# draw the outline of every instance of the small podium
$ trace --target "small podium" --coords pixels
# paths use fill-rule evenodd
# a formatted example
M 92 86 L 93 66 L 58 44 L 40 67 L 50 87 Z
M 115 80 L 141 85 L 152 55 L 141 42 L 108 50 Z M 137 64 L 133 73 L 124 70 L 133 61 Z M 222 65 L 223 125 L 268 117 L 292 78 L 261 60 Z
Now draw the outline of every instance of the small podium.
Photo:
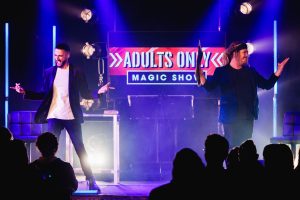
M 84 114 L 84 122 L 82 125 L 82 131 L 84 143 L 86 150 L 88 155 L 91 160 L 90 162 L 94 173 L 113 173 L 113 183 L 118 184 L 120 180 L 120 170 L 119 133 L 119 116 L 117 112 L 106 112 L 106 114 Z M 83 173 L 79 163 L 77 155 L 73 153 L 74 149 L 73 146 L 67 133 L 66 135 L 67 139 L 66 140 L 66 160 L 71 163 L 74 168 L 75 173 Z M 103 163 L 95 162 L 102 159 Z

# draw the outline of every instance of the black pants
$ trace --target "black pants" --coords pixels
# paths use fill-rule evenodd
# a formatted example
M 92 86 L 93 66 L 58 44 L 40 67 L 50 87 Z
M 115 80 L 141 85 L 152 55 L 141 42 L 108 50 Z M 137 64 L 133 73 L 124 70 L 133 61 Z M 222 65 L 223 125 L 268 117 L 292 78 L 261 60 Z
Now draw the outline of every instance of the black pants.
M 87 153 L 85 147 L 83 143 L 82 131 L 81 127 L 81 123 L 76 120 L 68 120 L 52 119 L 48 119 L 48 131 L 53 133 L 54 134 L 55 134 L 58 140 L 62 130 L 65 128 L 68 133 L 73 145 L 76 152 L 80 161 L 81 167 L 85 176 L 87 180 L 91 180 L 95 178 L 94 177 L 89 162 L 88 164 Z
M 224 137 L 228 140 L 230 148 L 237 147 L 235 146 L 240 146 L 245 140 L 250 139 L 252 138 L 253 128 L 254 121 L 252 120 L 243 119 L 244 120 L 236 120 L 236 121 L 232 123 L 223 123 L 224 135 Z

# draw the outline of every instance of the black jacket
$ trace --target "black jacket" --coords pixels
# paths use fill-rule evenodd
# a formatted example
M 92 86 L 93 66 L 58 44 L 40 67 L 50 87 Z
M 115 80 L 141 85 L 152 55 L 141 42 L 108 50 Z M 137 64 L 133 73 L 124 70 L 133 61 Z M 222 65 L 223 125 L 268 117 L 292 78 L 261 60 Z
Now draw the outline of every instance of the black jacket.
M 232 122 L 236 119 L 237 115 L 238 105 L 238 99 L 235 84 L 238 84 L 233 80 L 236 80 L 234 70 L 230 65 L 225 65 L 227 66 L 216 68 L 216 69 L 213 75 L 208 77 L 204 85 L 203 85 L 206 90 L 211 90 L 217 87 L 221 88 L 220 89 L 220 108 L 219 121 L 223 123 L 228 123 Z M 258 104 L 257 87 L 268 90 L 272 88 L 278 79 L 273 72 L 269 79 L 266 79 L 259 74 L 254 68 L 244 66 L 246 67 L 242 70 L 245 70 L 246 76 L 250 87 L 249 96 L 251 104 L 249 109 L 251 113 L 248 114 L 254 117 L 252 118 L 257 120 L 258 114 Z
M 74 118 L 82 123 L 83 121 L 83 115 L 82 110 L 80 106 L 80 96 L 85 99 L 92 99 L 91 91 L 89 91 L 87 82 L 84 73 L 78 68 L 70 64 L 69 71 L 69 96 L 70 104 Z M 56 75 L 57 67 L 53 66 L 45 70 L 44 75 L 43 91 L 39 92 L 29 91 L 26 90 L 24 97 L 25 99 L 38 100 L 43 100 L 37 111 L 35 117 L 35 123 L 47 123 L 47 117 L 50 107 L 53 95 L 53 83 Z

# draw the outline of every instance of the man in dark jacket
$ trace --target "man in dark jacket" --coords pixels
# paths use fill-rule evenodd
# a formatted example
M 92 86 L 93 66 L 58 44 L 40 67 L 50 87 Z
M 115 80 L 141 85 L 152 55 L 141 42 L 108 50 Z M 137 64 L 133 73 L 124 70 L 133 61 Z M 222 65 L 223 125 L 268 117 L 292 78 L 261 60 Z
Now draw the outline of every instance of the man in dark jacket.
M 206 78 L 202 70 L 200 72 L 200 83 L 205 89 L 209 91 L 219 86 L 221 92 L 219 121 L 222 123 L 224 131 L 224 135 L 229 142 L 231 148 L 232 147 L 238 146 L 244 141 L 252 138 L 254 120 L 256 120 L 258 116 L 258 104 L 257 87 L 268 90 L 272 88 L 278 79 L 289 59 L 289 58 L 284 59 L 280 64 L 279 62 L 277 71 L 271 75 L 269 79 L 266 79 L 259 74 L 254 68 L 249 67 L 248 62 L 248 53 L 247 44 L 242 42 L 232 42 L 224 54 L 225 56 L 225 62 L 223 67 L 217 68 L 212 76 Z
M 43 123 L 48 122 L 48 131 L 54 133 L 58 139 L 61 132 L 65 127 L 69 135 L 80 161 L 82 169 L 86 177 L 90 184 L 90 189 L 97 190 L 100 194 L 100 190 L 97 185 L 90 166 L 87 160 L 87 155 L 85 147 L 83 143 L 81 124 L 83 121 L 83 114 L 80 105 L 80 95 L 83 99 L 87 99 L 93 102 L 91 93 L 88 88 L 86 78 L 83 72 L 78 68 L 69 63 L 70 53 L 70 48 L 67 44 L 63 43 L 61 44 L 57 44 L 54 52 L 55 66 L 49 68 L 45 70 L 44 75 L 43 91 L 39 92 L 24 90 L 18 83 L 13 88 L 19 93 L 24 94 L 24 99 L 39 100 L 43 100 L 37 111 L 35 117 L 35 123 Z

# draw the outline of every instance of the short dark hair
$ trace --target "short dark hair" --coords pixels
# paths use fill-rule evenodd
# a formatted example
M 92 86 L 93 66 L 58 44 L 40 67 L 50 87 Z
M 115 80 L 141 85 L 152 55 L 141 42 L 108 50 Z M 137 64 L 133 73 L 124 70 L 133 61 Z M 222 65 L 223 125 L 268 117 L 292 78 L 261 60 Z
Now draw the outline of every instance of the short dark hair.
M 68 44 L 66 43 L 61 43 L 57 44 L 55 48 L 58 49 L 64 50 L 68 52 L 70 52 L 70 48 Z
M 47 157 L 55 155 L 55 154 L 58 149 L 58 142 L 57 138 L 53 133 L 49 132 L 45 132 L 38 136 L 36 143 L 36 145 L 43 156 Z
M 208 162 L 209 159 L 209 161 L 213 159 L 218 160 L 225 160 L 228 154 L 229 148 L 229 143 L 227 139 L 222 135 L 215 133 L 211 133 L 213 134 L 210 134 L 206 137 L 204 145 L 205 145 L 205 157 Z

